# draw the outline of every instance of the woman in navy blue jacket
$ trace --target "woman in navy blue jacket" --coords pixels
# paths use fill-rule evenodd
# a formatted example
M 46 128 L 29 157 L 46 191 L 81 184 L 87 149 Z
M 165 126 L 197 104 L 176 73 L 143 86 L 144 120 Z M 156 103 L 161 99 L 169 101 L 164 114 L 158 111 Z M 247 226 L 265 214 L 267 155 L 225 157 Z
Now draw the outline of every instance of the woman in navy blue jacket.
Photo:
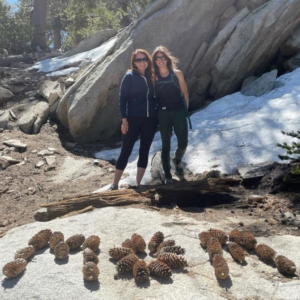
M 138 49 L 131 54 L 131 69 L 125 75 L 122 80 L 119 97 L 120 112 L 122 117 L 122 123 L 121 127 L 122 135 L 122 146 L 120 155 L 117 161 L 113 185 L 112 183 L 109 190 L 114 190 L 118 189 L 118 185 L 131 153 L 134 145 L 140 135 L 140 139 L 139 158 L 137 164 L 136 185 L 139 186 L 145 172 L 148 162 L 148 158 L 150 147 L 156 131 L 158 123 L 156 103 L 154 96 L 154 76 L 152 60 L 150 55 L 146 50 Z

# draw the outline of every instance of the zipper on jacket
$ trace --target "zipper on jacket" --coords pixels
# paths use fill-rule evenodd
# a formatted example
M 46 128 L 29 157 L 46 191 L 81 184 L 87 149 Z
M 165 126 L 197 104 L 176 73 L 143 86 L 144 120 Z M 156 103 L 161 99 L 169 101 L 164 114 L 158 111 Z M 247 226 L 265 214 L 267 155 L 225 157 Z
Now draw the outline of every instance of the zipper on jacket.
M 142 79 L 143 77 L 146 83 L 147 89 L 147 97 L 146 95 L 147 101 L 147 117 L 149 117 L 149 101 L 148 97 L 149 93 L 149 88 L 146 77 L 145 77 L 141 75 Z

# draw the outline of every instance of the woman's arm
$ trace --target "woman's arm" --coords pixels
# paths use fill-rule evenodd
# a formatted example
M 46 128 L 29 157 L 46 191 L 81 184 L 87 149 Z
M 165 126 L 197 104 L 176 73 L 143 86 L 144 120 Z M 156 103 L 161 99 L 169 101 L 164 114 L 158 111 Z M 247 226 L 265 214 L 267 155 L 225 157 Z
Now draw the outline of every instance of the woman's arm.
M 121 130 L 123 134 L 126 134 L 128 130 L 127 114 L 126 113 L 127 107 L 127 103 L 130 96 L 131 78 L 131 76 L 127 74 L 126 73 L 122 80 L 120 89 L 119 100 L 120 112 L 122 117 L 122 121 Z
M 178 79 L 181 91 L 184 97 L 186 102 L 187 108 L 189 107 L 189 96 L 186 83 L 185 82 L 183 74 L 180 70 L 174 70 L 174 72 L 176 75 Z

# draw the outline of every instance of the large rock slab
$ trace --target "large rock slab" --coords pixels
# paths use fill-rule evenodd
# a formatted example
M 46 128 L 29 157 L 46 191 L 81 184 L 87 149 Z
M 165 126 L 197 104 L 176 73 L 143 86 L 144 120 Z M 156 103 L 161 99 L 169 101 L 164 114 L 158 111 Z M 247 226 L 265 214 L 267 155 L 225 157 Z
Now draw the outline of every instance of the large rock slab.
M 10 100 L 10 99 L 14 97 L 14 95 L 11 91 L 0 86 L 0 105 L 5 103 Z
M 94 234 L 99 236 L 101 240 L 99 258 L 99 265 L 100 271 L 99 282 L 84 282 L 82 275 L 82 268 L 83 264 L 82 251 L 73 252 L 66 261 L 57 261 L 48 248 L 37 251 L 35 256 L 28 264 L 24 273 L 16 278 L 7 280 L 1 272 L 0 296 L 2 300 L 21 299 L 72 299 L 76 300 L 89 299 L 117 300 L 122 299 L 160 299 L 164 300 L 227 299 L 238 299 L 295 300 L 300 298 L 300 281 L 282 277 L 275 268 L 260 261 L 256 255 L 248 255 L 246 259 L 247 263 L 242 265 L 235 262 L 227 251 L 222 252 L 229 266 L 230 276 L 227 280 L 217 280 L 207 254 L 199 245 L 198 234 L 202 231 L 211 228 L 218 228 L 228 232 L 232 230 L 240 220 L 233 216 L 222 218 L 218 223 L 206 220 L 201 221 L 175 213 L 167 216 L 155 211 L 131 208 L 104 208 L 77 216 L 55 220 L 45 223 L 36 222 L 10 230 L 0 241 L 1 252 L 0 261 L 1 266 L 12 260 L 16 251 L 26 246 L 30 238 L 40 230 L 48 228 L 54 231 L 61 231 L 66 239 L 75 234 L 82 234 L 86 237 Z M 169 281 L 154 277 L 148 282 L 141 284 L 136 284 L 130 272 L 120 280 L 114 280 L 116 262 L 110 259 L 108 252 L 111 247 L 118 246 L 135 232 L 141 235 L 147 243 L 156 231 L 162 231 L 167 239 L 174 239 L 176 243 L 186 249 L 185 257 L 189 265 L 185 270 L 173 269 L 173 276 Z M 258 243 L 265 243 L 275 249 L 277 253 L 289 257 L 299 268 L 300 262 L 300 255 L 298 247 L 300 241 L 300 237 L 285 235 L 278 236 L 257 237 Z M 259 227 L 261 223 L 266 224 L 263 219 L 249 217 L 245 215 L 242 220 L 246 226 L 254 223 Z M 139 257 L 148 263 L 153 259 L 146 248 L 146 254 Z
M 300 51 L 300 23 L 291 34 L 286 42 L 280 47 L 280 51 L 282 55 L 288 56 L 292 56 L 298 54 Z

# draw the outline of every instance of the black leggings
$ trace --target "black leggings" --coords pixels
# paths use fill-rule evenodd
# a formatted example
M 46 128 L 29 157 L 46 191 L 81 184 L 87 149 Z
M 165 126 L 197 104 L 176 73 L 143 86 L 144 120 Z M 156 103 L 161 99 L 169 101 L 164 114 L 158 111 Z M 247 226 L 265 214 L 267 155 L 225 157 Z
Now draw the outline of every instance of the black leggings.
M 117 161 L 116 168 L 123 171 L 126 167 L 134 145 L 140 134 L 140 139 L 139 158 L 137 163 L 137 167 L 146 168 L 148 163 L 148 158 L 149 152 L 157 127 L 158 123 L 158 119 L 154 117 L 133 117 L 127 119 L 129 127 L 126 135 L 122 134 L 122 146 L 120 155 Z

